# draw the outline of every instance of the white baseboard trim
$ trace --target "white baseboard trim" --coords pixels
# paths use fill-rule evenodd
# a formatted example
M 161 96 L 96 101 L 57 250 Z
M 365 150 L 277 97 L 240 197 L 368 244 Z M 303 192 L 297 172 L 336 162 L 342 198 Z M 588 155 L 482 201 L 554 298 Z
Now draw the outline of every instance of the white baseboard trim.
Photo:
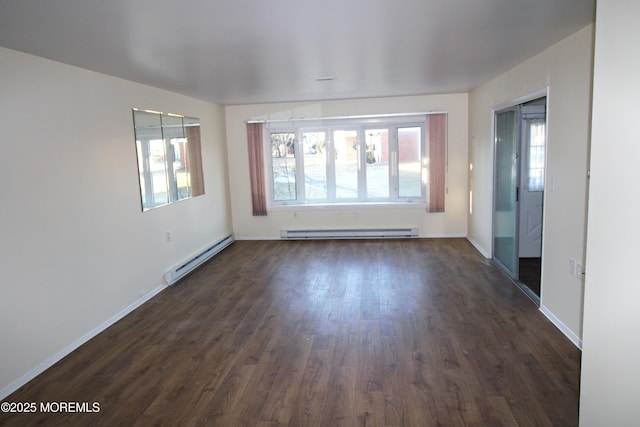
M 275 236 L 235 236 L 235 240 L 240 241 L 266 241 L 281 240 L 281 238 L 279 234 L 277 237 Z
M 278 240 L 282 240 L 280 236 L 275 237 L 269 236 L 235 236 L 235 240 L 240 241 L 261 241 Z M 421 239 L 430 238 L 467 238 L 467 235 L 463 233 L 454 233 L 452 234 L 421 234 L 416 238 L 423 238 Z
M 539 309 L 570 341 L 579 349 L 582 350 L 582 341 L 580 337 L 579 337 L 559 319 L 549 310 L 545 306 L 541 305 Z
M 0 401 L 4 399 L 52 366 L 59 361 L 85 343 L 127 315 L 165 289 L 169 285 L 163 284 L 139 298 L 139 299 L 95 328 L 82 336 L 64 348 L 43 361 L 26 373 L 15 380 L 5 387 L 0 390 Z
M 418 238 L 465 238 L 467 234 L 461 233 L 454 233 L 450 234 L 446 233 L 428 233 L 426 234 L 420 234 Z
M 466 236 L 467 240 L 482 254 L 485 258 L 490 259 L 492 258 L 490 253 L 486 251 L 485 250 L 478 242 L 471 237 L 470 236 Z

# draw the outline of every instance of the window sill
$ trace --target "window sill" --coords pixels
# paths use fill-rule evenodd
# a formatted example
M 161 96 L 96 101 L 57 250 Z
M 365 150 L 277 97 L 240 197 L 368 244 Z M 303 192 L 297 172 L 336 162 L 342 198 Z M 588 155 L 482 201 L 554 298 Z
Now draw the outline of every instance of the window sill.
M 272 205 L 268 207 L 268 211 L 274 211 L 327 210 L 367 210 L 390 209 L 415 209 L 426 210 L 426 203 L 422 202 L 367 202 L 365 203 L 342 203 L 320 204 L 312 204 L 314 203 L 301 204 Z

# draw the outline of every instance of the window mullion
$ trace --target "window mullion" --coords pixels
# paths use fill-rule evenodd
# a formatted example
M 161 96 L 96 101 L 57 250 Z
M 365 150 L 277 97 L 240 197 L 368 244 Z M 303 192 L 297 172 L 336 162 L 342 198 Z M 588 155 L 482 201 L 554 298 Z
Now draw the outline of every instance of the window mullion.
M 336 178 L 335 159 L 336 157 L 334 140 L 333 133 L 334 130 L 331 128 L 326 128 L 326 143 L 327 157 L 326 161 L 327 169 L 327 198 L 328 202 L 333 203 L 336 201 Z
M 391 192 L 390 196 L 392 200 L 397 200 L 399 197 L 399 175 L 398 170 L 399 166 L 398 143 L 398 126 L 394 126 L 393 129 L 391 141 L 389 143 L 389 152 L 390 163 L 389 174 L 390 174 L 389 178 L 391 185 Z
M 297 192 L 296 190 L 298 202 L 304 202 L 306 199 L 306 191 L 304 169 L 304 149 L 302 141 L 302 129 L 296 129 L 295 136 L 294 148 L 295 152 L 294 152 L 296 167 L 296 174 Z
M 366 152 L 365 141 L 365 132 L 364 127 L 360 127 L 357 131 L 357 162 L 358 184 L 358 200 L 362 202 L 367 200 L 366 177 L 366 166 L 365 156 Z
M 428 129 L 426 124 L 421 124 L 421 138 L 420 142 L 421 152 L 421 176 L 422 180 L 421 189 L 421 198 L 424 200 L 427 196 L 427 188 L 426 183 L 425 176 L 428 172 L 429 157 L 428 150 L 427 140 L 428 136 Z

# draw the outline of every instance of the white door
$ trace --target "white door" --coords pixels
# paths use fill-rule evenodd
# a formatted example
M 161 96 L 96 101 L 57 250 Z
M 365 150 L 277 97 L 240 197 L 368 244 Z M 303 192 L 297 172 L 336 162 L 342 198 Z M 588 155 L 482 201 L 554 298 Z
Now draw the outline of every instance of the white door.
M 543 197 L 541 192 L 535 192 L 525 191 L 521 193 L 520 218 L 520 239 L 519 258 L 541 258 L 542 236 L 542 211 L 543 207 L 542 203 Z
M 544 182 L 544 175 L 546 140 L 546 121 L 544 105 L 522 106 L 522 129 L 521 176 L 519 193 L 520 209 L 519 244 L 519 258 L 541 258 L 542 240 L 542 225 Z

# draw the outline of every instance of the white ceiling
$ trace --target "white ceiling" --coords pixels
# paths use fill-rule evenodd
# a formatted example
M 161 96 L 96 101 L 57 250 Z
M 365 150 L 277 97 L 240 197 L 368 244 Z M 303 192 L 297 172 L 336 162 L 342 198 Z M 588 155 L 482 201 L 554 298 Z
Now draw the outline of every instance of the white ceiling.
M 229 104 L 465 92 L 489 80 L 594 21 L 595 0 L 227 0 L 176 0 L 171 4 L 154 0 L 0 0 L 0 45 L 88 69 L 218 103 Z M 325 77 L 336 77 L 331 81 L 315 81 Z

